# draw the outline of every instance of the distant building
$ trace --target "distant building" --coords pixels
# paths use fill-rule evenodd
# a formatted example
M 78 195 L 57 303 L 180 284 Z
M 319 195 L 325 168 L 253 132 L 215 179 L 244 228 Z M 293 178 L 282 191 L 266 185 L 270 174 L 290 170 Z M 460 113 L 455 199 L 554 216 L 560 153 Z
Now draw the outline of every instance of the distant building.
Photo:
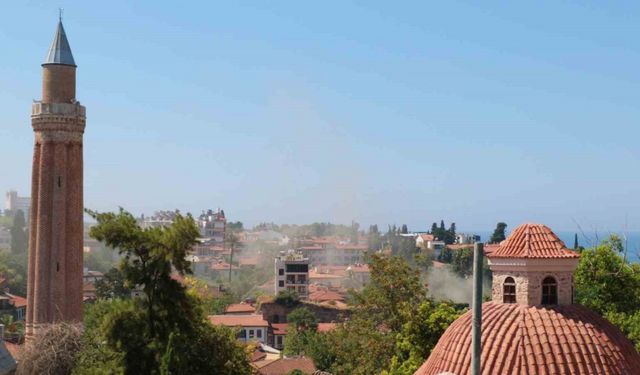
M 141 216 L 139 220 L 141 227 L 146 229 L 149 228 L 160 227 L 164 227 L 172 225 L 174 221 L 176 216 L 179 212 L 178 210 L 172 211 L 166 211 L 162 210 L 160 211 L 156 211 L 153 215 L 149 217 Z
M 225 326 L 239 329 L 237 339 L 243 342 L 255 342 L 266 343 L 269 324 L 266 320 L 264 320 L 262 315 L 254 314 L 248 314 L 246 315 L 212 315 L 208 317 L 209 321 L 214 325 L 223 325 Z
M 224 211 L 219 209 L 216 211 L 208 210 L 200 215 L 198 219 L 198 225 L 201 237 L 212 239 L 213 243 L 222 245 L 224 244 L 226 227 L 226 219 Z
M 416 241 L 416 246 L 419 247 L 431 250 L 433 250 L 438 253 L 445 247 L 445 243 L 434 236 L 435 235 L 425 233 L 417 234 Z
M 456 236 L 455 243 L 458 244 L 472 244 L 476 242 L 480 242 L 481 240 L 480 236 L 478 235 L 473 234 L 457 233 Z
M 31 199 L 30 197 L 20 197 L 16 191 L 11 190 L 6 193 L 5 204 L 5 212 L 10 216 L 14 216 L 17 211 L 20 210 L 22 211 L 27 221 L 30 213 Z
M 302 253 L 290 250 L 287 252 L 281 252 L 280 256 L 275 259 L 275 281 L 274 290 L 276 295 L 280 292 L 286 290 L 296 292 L 300 297 L 304 299 L 308 297 L 309 269 L 309 259 L 305 257 Z

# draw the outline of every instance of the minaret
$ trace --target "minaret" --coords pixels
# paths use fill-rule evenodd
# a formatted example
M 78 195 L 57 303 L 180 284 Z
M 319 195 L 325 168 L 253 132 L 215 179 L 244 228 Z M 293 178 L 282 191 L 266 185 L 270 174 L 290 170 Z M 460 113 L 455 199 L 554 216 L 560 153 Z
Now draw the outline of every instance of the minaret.
M 43 65 L 42 100 L 34 102 L 32 108 L 32 125 L 35 135 L 32 177 L 32 201 L 30 226 L 26 331 L 27 336 L 33 336 L 41 325 L 60 321 L 80 322 L 82 317 L 83 229 L 83 136 L 85 125 L 85 107 L 81 106 L 75 97 L 76 66 L 61 20 Z

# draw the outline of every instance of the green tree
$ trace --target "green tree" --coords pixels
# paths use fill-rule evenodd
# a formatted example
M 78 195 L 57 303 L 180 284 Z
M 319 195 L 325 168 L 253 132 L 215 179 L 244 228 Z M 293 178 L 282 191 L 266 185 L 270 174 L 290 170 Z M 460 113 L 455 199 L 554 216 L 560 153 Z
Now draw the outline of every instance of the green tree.
M 382 243 L 381 236 L 377 225 L 371 225 L 367 234 L 367 241 L 368 249 L 371 251 L 376 251 L 380 250 Z
M 100 213 L 88 211 L 98 224 L 91 228 L 90 235 L 110 247 L 118 250 L 122 257 L 119 268 L 127 285 L 138 286 L 143 292 L 143 297 L 133 299 L 131 303 L 121 305 L 119 309 L 111 311 L 103 317 L 101 328 L 107 344 L 114 352 L 122 353 L 122 365 L 125 374 L 159 374 L 163 356 L 167 352 L 171 336 L 171 359 L 168 365 L 170 373 L 197 373 L 244 374 L 250 371 L 244 351 L 236 342 L 232 331 L 221 327 L 213 327 L 206 319 L 196 299 L 186 293 L 186 288 L 172 277 L 172 271 L 182 276 L 191 273 L 190 264 L 186 259 L 187 252 L 195 245 L 199 232 L 191 216 L 183 216 L 177 213 L 171 226 L 142 229 L 131 214 L 121 209 L 119 213 Z
M 304 308 L 297 308 L 287 315 L 287 319 L 290 326 L 292 326 L 295 330 L 300 331 L 309 331 L 307 330 L 316 331 L 318 324 L 318 319 L 309 309 L 302 307 Z
M 506 239 L 506 235 L 505 231 L 507 226 L 507 224 L 503 222 L 499 222 L 498 224 L 497 222 L 496 228 L 493 233 L 490 239 L 489 243 L 495 244 L 503 241 Z
M 465 248 L 453 252 L 453 256 L 451 262 L 451 268 L 454 273 L 461 277 L 465 278 L 470 277 L 473 273 L 473 263 L 474 253 L 472 248 Z
M 233 260 L 234 252 L 240 243 L 239 239 L 237 235 L 234 231 L 225 231 L 225 244 L 230 250 L 229 270 L 228 277 L 229 283 L 231 283 Z
M 306 308 L 297 308 L 287 315 L 288 324 L 287 335 L 285 336 L 284 351 L 284 355 L 296 355 L 305 354 L 306 350 L 314 341 L 317 334 L 318 319 L 311 311 Z
M 620 328 L 625 335 L 635 344 L 637 349 L 640 350 L 640 302 L 640 264 L 631 264 L 622 255 L 624 248 L 621 238 L 617 235 L 613 235 L 595 247 L 582 251 L 580 260 L 574 276 L 576 292 L 576 298 L 579 303 L 598 312 Z
M 26 229 L 26 225 L 25 216 L 22 210 L 17 210 L 13 219 L 13 224 L 10 230 L 11 238 L 11 252 L 15 254 L 27 253 L 28 242 L 28 238 Z
M 422 302 L 413 316 L 407 316 L 401 332 L 398 336 L 396 344 L 397 353 L 391 360 L 390 368 L 388 372 L 383 372 L 383 374 L 404 375 L 411 375 L 419 368 L 435 346 L 441 336 L 451 323 L 461 315 L 462 311 L 457 310 L 452 304 L 446 303 L 436 303 L 431 300 L 426 300 Z
M 103 278 L 95 282 L 96 294 L 98 298 L 128 298 L 131 296 L 132 286 L 126 285 L 122 272 L 116 268 L 112 268 L 104 274 Z
M 297 293 L 293 291 L 283 290 L 278 293 L 274 301 L 276 303 L 286 307 L 292 307 L 296 306 L 300 303 L 300 299 Z
M 623 248 L 621 238 L 615 235 L 593 248 L 584 250 L 581 254 L 580 262 L 574 275 L 577 301 L 585 306 L 602 314 L 610 311 L 628 313 L 635 313 L 640 305 L 640 264 L 631 264 L 622 257 L 620 253 Z
M 312 358 L 319 369 L 337 374 L 355 375 L 376 374 L 412 374 L 427 356 L 445 329 L 461 313 L 449 304 L 435 302 L 426 298 L 426 289 L 420 282 L 419 272 L 400 257 L 385 257 L 375 253 L 370 260 L 371 282 L 360 292 L 352 292 L 351 298 L 352 312 L 349 320 L 338 325 L 335 330 L 322 334 L 317 334 L 311 330 L 305 331 L 306 336 L 292 335 L 285 345 L 285 351 L 290 342 L 294 346 L 296 354 L 304 353 Z M 309 317 L 305 314 L 299 313 L 305 322 Z

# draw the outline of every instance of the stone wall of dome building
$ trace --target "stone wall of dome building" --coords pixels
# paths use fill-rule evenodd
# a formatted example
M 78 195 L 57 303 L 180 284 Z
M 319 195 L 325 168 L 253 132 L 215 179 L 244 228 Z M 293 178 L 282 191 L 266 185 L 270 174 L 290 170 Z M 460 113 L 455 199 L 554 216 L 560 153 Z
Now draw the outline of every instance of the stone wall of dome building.
M 550 276 L 555 279 L 557 284 L 558 300 L 558 305 L 568 305 L 573 303 L 573 273 L 569 271 L 543 272 L 534 271 L 493 271 L 492 300 L 498 303 L 502 303 L 504 296 L 504 282 L 507 277 L 512 277 L 516 285 L 516 303 L 526 305 L 540 305 L 542 300 L 542 282 L 546 277 Z

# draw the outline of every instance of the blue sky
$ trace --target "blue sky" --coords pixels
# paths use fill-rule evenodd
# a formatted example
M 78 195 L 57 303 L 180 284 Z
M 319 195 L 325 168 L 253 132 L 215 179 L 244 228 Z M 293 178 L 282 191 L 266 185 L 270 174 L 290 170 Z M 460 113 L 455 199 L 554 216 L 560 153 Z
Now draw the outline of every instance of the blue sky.
M 315 221 L 409 224 L 411 229 L 424 229 L 436 220 L 456 221 L 460 229 L 491 229 L 498 220 L 514 225 L 527 221 L 542 222 L 558 230 L 575 230 L 577 222 L 587 230 L 640 230 L 639 127 L 640 5 L 636 2 L 481 2 L 376 2 L 372 1 L 262 2 L 76 1 L 3 3 L 0 36 L 2 59 L 0 66 L 0 192 L 12 188 L 28 193 L 33 136 L 29 121 L 30 102 L 40 97 L 40 66 L 54 33 L 58 7 L 63 7 L 65 28 L 78 66 L 78 98 L 87 108 L 88 118 L 85 139 L 85 205 L 93 209 L 110 210 L 122 206 L 136 213 L 175 208 L 195 212 L 208 207 L 223 207 L 231 219 L 253 224 L 262 221 L 305 223 Z

